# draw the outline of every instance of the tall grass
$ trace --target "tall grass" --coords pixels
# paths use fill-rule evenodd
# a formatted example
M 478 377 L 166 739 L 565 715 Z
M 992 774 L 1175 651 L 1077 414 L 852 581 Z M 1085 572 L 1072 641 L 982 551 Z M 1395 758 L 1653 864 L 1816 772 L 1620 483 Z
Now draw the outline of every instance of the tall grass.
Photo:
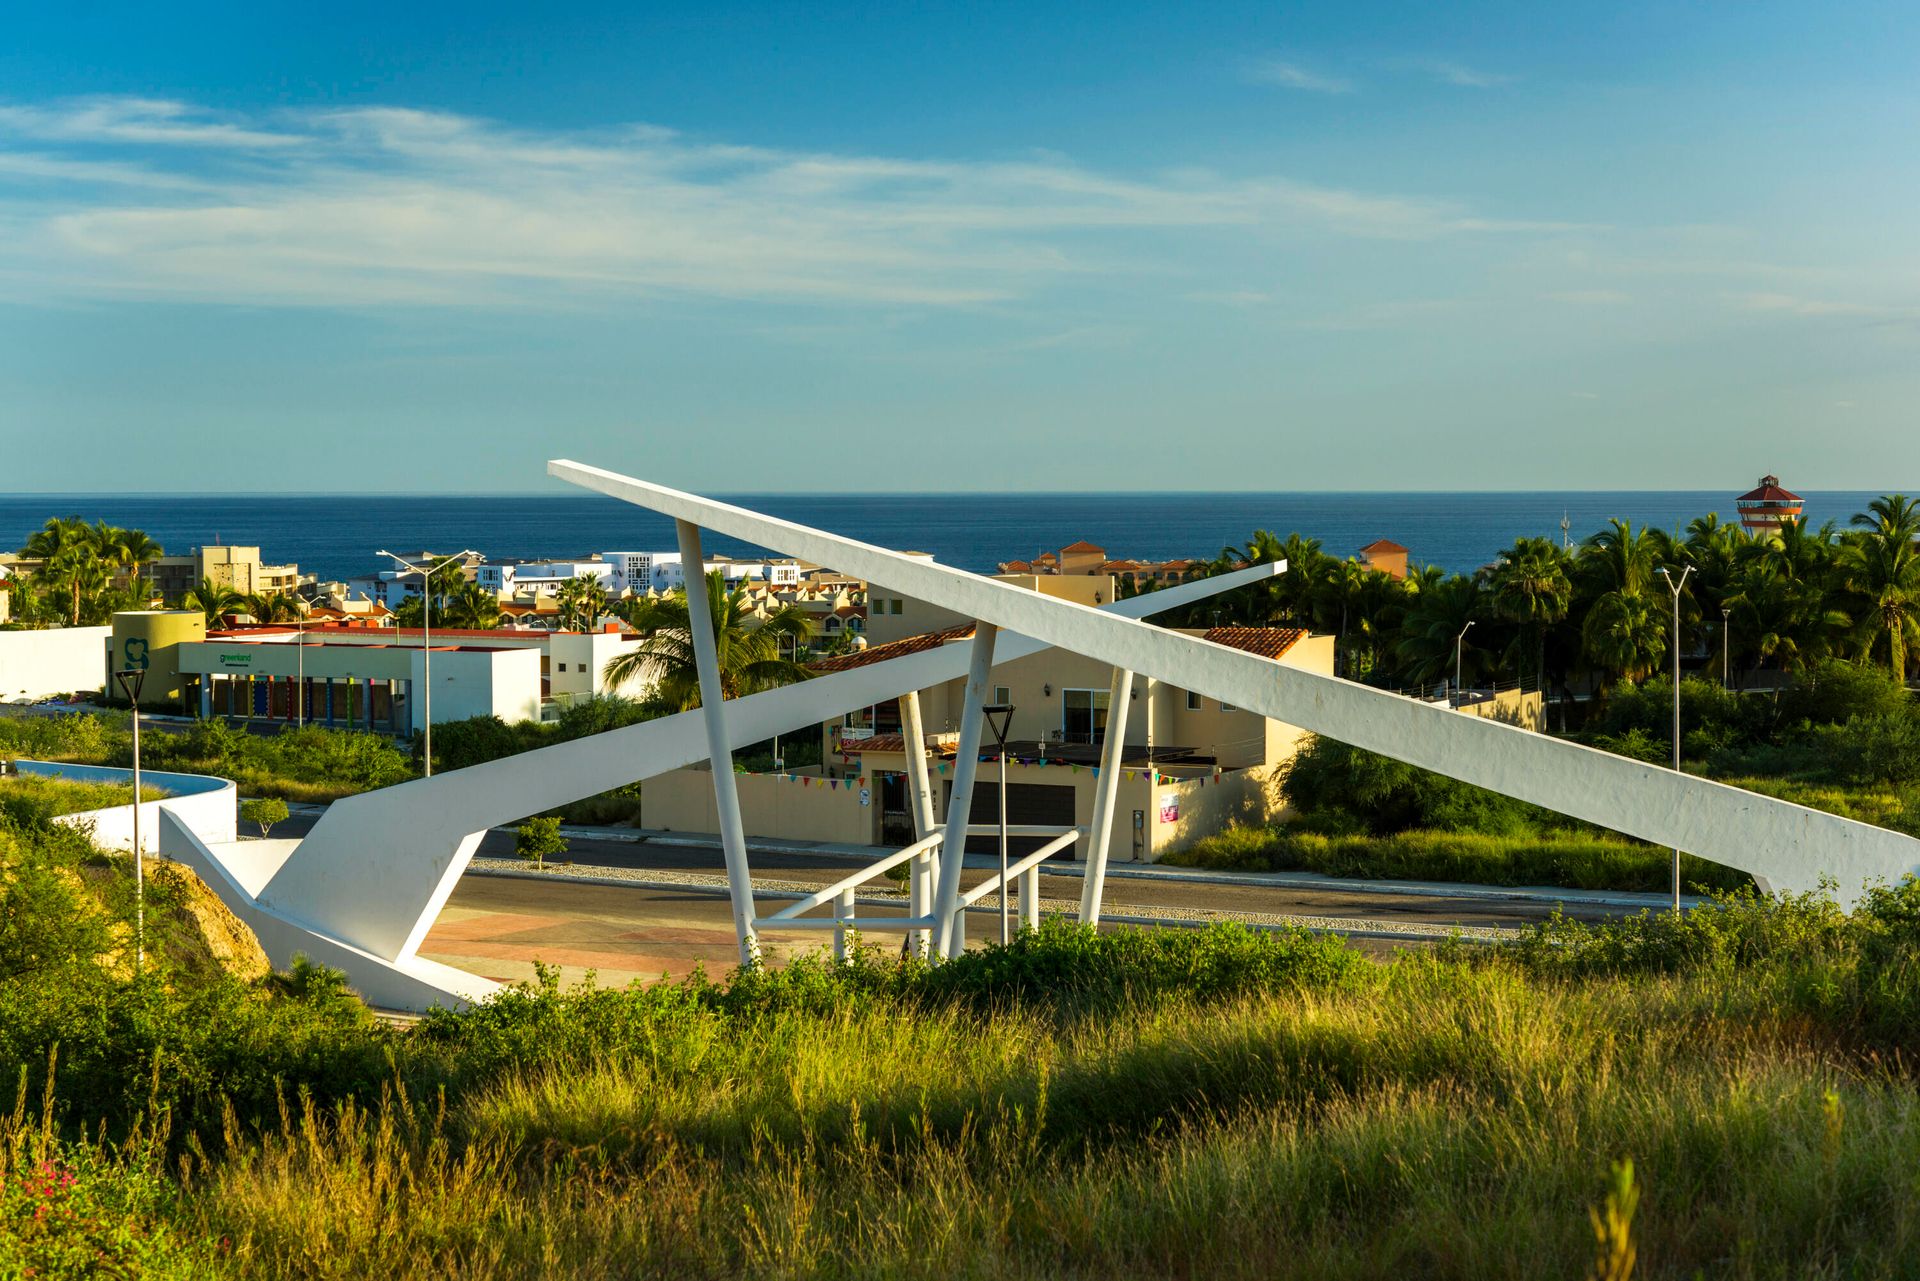
M 1551 831 L 1519 835 L 1420 830 L 1383 835 L 1328 835 L 1279 827 L 1235 825 L 1163 859 L 1173 865 L 1228 870 L 1261 871 L 1299 870 L 1353 878 L 1425 880 L 1498 885 L 1546 885 L 1591 890 L 1660 891 L 1671 887 L 1671 852 L 1626 838 L 1569 831 Z M 1682 883 L 1710 890 L 1736 890 L 1753 884 L 1748 874 L 1689 855 L 1682 855 Z

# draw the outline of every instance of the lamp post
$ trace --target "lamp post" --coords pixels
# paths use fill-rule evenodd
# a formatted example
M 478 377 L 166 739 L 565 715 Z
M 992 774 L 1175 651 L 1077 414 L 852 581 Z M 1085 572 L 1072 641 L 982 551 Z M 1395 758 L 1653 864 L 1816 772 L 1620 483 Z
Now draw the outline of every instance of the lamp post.
M 1007 738 L 1014 709 L 1013 705 L 997 704 L 984 707 L 982 713 L 984 721 L 995 737 L 999 753 L 999 781 L 998 785 L 1000 882 L 999 886 L 1000 942 L 1005 947 L 1010 941 L 1009 918 L 1009 886 L 1007 880 L 1009 863 L 1007 795 Z
M 1456 667 L 1454 687 L 1454 706 L 1458 708 L 1460 701 L 1459 694 L 1462 682 L 1463 645 L 1464 637 L 1474 624 L 1474 620 L 1468 620 L 1456 637 Z
M 1680 635 L 1679 600 L 1691 568 L 1688 564 L 1676 581 L 1667 567 L 1662 565 L 1657 571 L 1666 581 L 1672 595 L 1673 605 L 1671 646 L 1673 651 L 1672 677 L 1673 691 L 1673 715 L 1672 754 L 1674 771 L 1678 772 L 1681 767 Z M 1681 875 L 1680 863 L 1681 851 L 1676 847 L 1673 851 L 1673 909 L 1677 915 L 1680 911 Z
M 131 705 L 132 725 L 133 844 L 136 879 L 136 972 L 144 966 L 144 865 L 141 820 L 140 714 L 138 702 L 145 675 L 144 668 L 129 668 L 115 673 L 115 679 L 127 696 Z
M 377 554 L 389 557 L 408 570 L 422 573 L 423 621 L 423 680 L 422 715 L 424 732 L 423 773 L 426 778 L 432 776 L 431 731 L 431 659 L 430 626 L 432 593 L 431 576 L 447 564 L 478 553 L 469 548 L 442 558 L 429 567 L 416 565 L 393 553 L 382 549 Z M 371 724 L 371 691 L 369 691 L 368 720 Z

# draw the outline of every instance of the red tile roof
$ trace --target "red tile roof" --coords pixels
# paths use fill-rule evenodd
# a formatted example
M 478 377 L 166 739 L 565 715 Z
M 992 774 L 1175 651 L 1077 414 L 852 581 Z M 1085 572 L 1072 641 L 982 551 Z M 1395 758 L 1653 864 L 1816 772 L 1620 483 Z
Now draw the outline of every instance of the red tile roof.
M 937 648 L 951 641 L 971 638 L 974 632 L 974 625 L 970 623 L 956 627 L 906 638 L 847 654 L 815 661 L 807 665 L 816 673 L 838 672 Z
M 1405 553 L 1409 551 L 1407 547 L 1387 539 L 1381 538 L 1359 549 L 1363 553 Z
M 1062 554 L 1098 552 L 1104 555 L 1105 549 L 1082 539 L 1062 549 Z
M 1308 634 L 1304 629 L 1251 627 L 1216 627 L 1205 632 L 1202 639 L 1215 644 L 1277 660 Z
M 879 734 L 864 738 L 844 738 L 840 741 L 838 750 L 844 755 L 855 755 L 867 753 L 905 753 L 908 748 L 904 734 L 894 733 L 890 734 Z M 950 756 L 954 754 L 951 748 L 930 747 L 932 754 Z
M 1758 487 L 1739 497 L 1736 501 L 1741 503 L 1756 502 L 1785 503 L 1799 503 L 1803 501 L 1801 497 L 1790 492 L 1781 487 L 1777 477 L 1769 475 L 1762 478 Z

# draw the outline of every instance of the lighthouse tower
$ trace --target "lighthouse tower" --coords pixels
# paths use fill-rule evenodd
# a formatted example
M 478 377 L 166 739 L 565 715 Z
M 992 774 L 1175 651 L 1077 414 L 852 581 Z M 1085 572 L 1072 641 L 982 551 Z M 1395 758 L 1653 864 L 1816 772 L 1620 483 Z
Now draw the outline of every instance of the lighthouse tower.
M 1804 501 L 1798 496 L 1782 488 L 1776 476 L 1768 475 L 1761 478 L 1758 487 L 1739 497 L 1736 501 L 1743 527 L 1756 536 L 1778 532 L 1785 524 L 1800 518 Z

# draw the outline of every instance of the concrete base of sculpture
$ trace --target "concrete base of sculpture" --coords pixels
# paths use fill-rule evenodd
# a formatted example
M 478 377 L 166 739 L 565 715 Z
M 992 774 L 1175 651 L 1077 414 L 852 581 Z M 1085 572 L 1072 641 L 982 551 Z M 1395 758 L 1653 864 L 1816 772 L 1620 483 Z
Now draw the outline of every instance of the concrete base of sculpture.
M 412 954 L 396 959 L 382 958 L 260 903 L 256 895 L 300 843 L 296 840 L 262 840 L 208 845 L 171 814 L 162 814 L 160 840 L 162 855 L 188 866 L 256 936 L 275 969 L 289 969 L 297 956 L 344 972 L 363 999 L 376 1008 L 421 1011 L 436 1006 L 455 1008 L 485 999 L 499 990 L 498 983 Z

